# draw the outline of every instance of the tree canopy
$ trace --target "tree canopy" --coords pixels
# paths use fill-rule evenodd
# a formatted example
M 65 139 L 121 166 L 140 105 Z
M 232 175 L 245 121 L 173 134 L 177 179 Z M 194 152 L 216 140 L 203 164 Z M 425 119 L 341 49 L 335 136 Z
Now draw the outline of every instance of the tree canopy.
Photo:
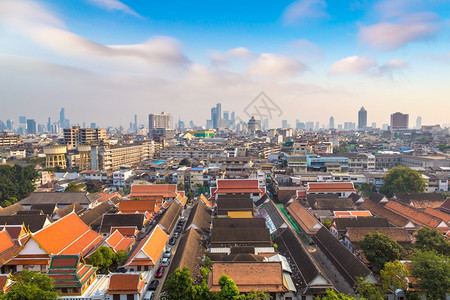
M 381 290 L 374 284 L 365 280 L 363 277 L 358 277 L 360 278 L 357 278 L 356 288 L 357 294 L 361 297 L 358 299 L 379 300 L 383 300 L 384 296 Z
M 82 187 L 78 184 L 74 182 L 70 182 L 66 188 L 65 188 L 64 192 L 78 192 L 82 191 Z
M 327 290 L 326 291 L 326 295 L 324 296 L 320 296 L 313 298 L 316 300 L 356 300 L 356 298 L 346 295 L 342 293 L 336 293 L 333 289 L 329 289 Z
M 416 243 L 414 244 L 417 249 L 424 250 L 433 250 L 441 254 L 450 254 L 450 242 L 441 234 L 436 230 L 423 227 L 418 230 L 415 236 L 416 238 Z
M 425 191 L 425 182 L 420 173 L 410 168 L 402 166 L 397 166 L 390 169 L 384 177 L 384 184 L 380 187 L 380 192 L 384 194 L 388 197 L 392 197 L 396 193 L 417 193 Z
M 18 201 L 30 195 L 30 194 L 35 188 L 34 184 L 34 180 L 39 177 L 38 173 L 34 168 L 30 166 L 22 167 L 18 165 L 11 166 L 5 165 L 0 165 L 0 205 L 4 207 L 13 204 Z
M 394 240 L 388 236 L 378 232 L 372 233 L 367 233 L 363 240 L 359 243 L 362 250 L 363 250 L 366 257 L 370 262 L 374 266 L 381 270 L 384 266 L 386 262 L 394 261 L 399 260 L 403 257 L 404 253 L 403 248 Z
M 192 279 L 188 268 L 184 267 L 182 270 L 176 269 L 173 273 L 168 276 L 164 285 L 164 294 L 162 295 L 162 299 L 169 300 L 173 300 L 184 299 L 188 300 L 195 299 L 194 296 L 193 280 Z
M 427 291 L 427 299 L 445 299 L 446 292 L 450 290 L 450 257 L 445 255 L 439 254 L 433 251 L 419 251 L 416 254 L 411 256 L 412 264 L 411 268 L 412 270 L 412 274 L 418 281 L 419 288 L 423 291 Z
M 398 289 L 402 289 L 403 291 L 407 291 L 408 286 L 406 278 L 409 276 L 409 272 L 404 264 L 400 263 L 397 259 L 396 261 L 386 263 L 383 270 L 380 271 L 380 274 L 382 282 L 382 287 L 384 292 L 394 291 Z
M 36 300 L 34 299 L 51 300 L 55 299 L 60 295 L 54 288 L 52 279 L 45 274 L 40 272 L 34 271 L 29 271 L 25 270 L 17 275 L 12 277 L 12 279 L 15 283 L 12 285 L 10 290 L 7 294 L 0 296 L 0 299 L 5 300 Z
M 104 273 L 108 272 L 109 268 L 114 265 L 116 266 L 126 260 L 127 256 L 127 252 L 123 250 L 120 250 L 116 253 L 110 248 L 106 246 L 102 246 L 94 252 L 88 259 L 87 262 L 99 268 L 99 271 Z

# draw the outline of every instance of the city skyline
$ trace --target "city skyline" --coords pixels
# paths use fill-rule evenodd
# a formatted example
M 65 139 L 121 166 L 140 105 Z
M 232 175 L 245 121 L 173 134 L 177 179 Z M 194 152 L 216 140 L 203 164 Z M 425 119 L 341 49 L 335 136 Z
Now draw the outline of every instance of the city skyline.
M 18 116 L 24 116 L 46 125 L 48 117 L 56 121 L 59 115 L 54 106 L 65 107 L 68 119 L 74 124 L 95 122 L 100 126 L 127 126 L 137 112 L 140 125 L 149 113 L 166 111 L 178 119 L 204 126 L 212 106 L 219 102 L 230 111 L 236 111 L 236 118 L 248 121 L 249 117 L 243 113 L 247 105 L 263 90 L 284 113 L 269 120 L 272 128 L 284 120 L 329 124 L 329 116 L 333 114 L 335 125 L 348 121 L 355 122 L 358 110 L 363 105 L 368 112 L 367 124 L 388 124 L 391 113 L 400 112 L 409 114 L 411 121 L 421 116 L 423 125 L 450 124 L 448 117 L 450 92 L 446 80 L 450 75 L 449 40 L 444 34 L 448 28 L 449 5 L 443 2 L 423 3 L 419 1 L 346 2 L 340 3 L 307 0 L 272 3 L 248 2 L 237 9 L 234 3 L 212 5 L 176 2 L 170 7 L 163 3 L 153 3 L 151 7 L 138 1 L 80 1 L 76 4 L 56 1 L 25 1 L 19 0 L 0 3 L 0 66 L 1 97 L 3 105 L 0 120 L 13 119 L 17 125 Z

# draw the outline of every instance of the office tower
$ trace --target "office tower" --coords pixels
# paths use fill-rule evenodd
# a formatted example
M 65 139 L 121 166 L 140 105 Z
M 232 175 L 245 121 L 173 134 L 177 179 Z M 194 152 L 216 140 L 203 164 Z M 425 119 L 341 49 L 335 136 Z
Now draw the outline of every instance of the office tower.
M 267 118 L 264 119 L 263 130 L 266 131 L 269 129 L 269 119 Z
M 34 119 L 28 119 L 27 122 L 27 133 L 30 134 L 36 134 L 37 132 L 36 123 Z
M 421 129 L 422 125 L 422 117 L 420 116 L 418 116 L 416 120 L 416 129 Z
M 342 130 L 343 128 L 342 124 L 338 124 L 338 130 Z
M 38 124 L 38 128 L 37 132 L 40 134 L 42 134 L 46 132 L 46 126 L 45 126 L 42 124 Z
M 282 120 L 282 128 L 287 129 L 288 127 L 288 121 L 286 120 Z
M 371 128 L 374 129 L 376 129 L 376 122 L 372 122 Z
M 248 123 L 248 129 L 250 132 L 254 132 L 260 129 L 259 125 L 260 127 L 260 120 L 255 120 L 254 116 L 252 116 Z
M 134 128 L 133 128 L 136 133 L 137 133 L 138 128 L 137 121 L 137 116 L 135 113 L 134 118 Z
M 235 123 L 235 112 L 234 111 L 232 112 L 231 113 L 230 123 L 233 124 Z
M 334 129 L 335 127 L 334 121 L 334 117 L 332 115 L 329 120 L 329 127 L 330 129 Z
M 0 131 L 3 131 L 7 129 L 7 127 L 5 123 L 4 122 L 0 120 Z
M 223 119 L 227 121 L 229 121 L 229 112 L 228 111 L 224 111 L 223 115 Z
M 162 114 L 149 114 L 149 130 L 161 129 L 165 129 L 167 130 L 171 129 L 172 125 L 172 116 L 165 112 L 160 113 Z
M 26 116 L 19 116 L 19 122 L 18 126 L 17 131 L 19 134 L 25 134 L 26 132 L 27 124 L 27 120 Z
M 97 128 L 97 127 L 96 123 L 92 122 L 90 125 L 90 128 L 95 129 L 93 128 Z
M 67 119 L 65 117 L 65 112 L 64 108 L 61 108 L 60 113 L 60 120 L 59 120 L 61 128 L 64 129 L 68 128 L 69 123 Z
M 319 122 L 316 122 L 315 125 L 315 129 L 316 131 L 319 130 Z
M 13 129 L 13 121 L 10 119 L 9 118 L 6 122 L 6 124 L 7 130 L 12 131 Z
M 221 103 L 217 103 L 216 107 L 217 113 L 217 118 L 220 119 L 222 118 L 222 116 Z
M 399 130 L 403 130 L 408 129 L 409 117 L 409 115 L 407 114 L 403 114 L 399 112 L 395 112 L 397 113 L 391 114 L 390 121 L 391 131 Z
M 366 130 L 367 128 L 367 112 L 364 107 L 361 107 L 360 111 L 358 113 L 358 130 Z
M 47 132 L 51 132 L 51 121 L 50 117 L 48 117 L 47 128 Z
M 189 126 L 191 129 L 196 128 L 196 126 L 192 120 L 189 122 Z
M 213 129 L 217 128 L 217 109 L 218 108 L 214 107 L 212 108 L 211 109 L 211 125 Z
M 307 123 L 306 121 L 305 129 L 308 131 L 312 131 L 314 128 L 314 122 L 310 121 L 308 121 Z

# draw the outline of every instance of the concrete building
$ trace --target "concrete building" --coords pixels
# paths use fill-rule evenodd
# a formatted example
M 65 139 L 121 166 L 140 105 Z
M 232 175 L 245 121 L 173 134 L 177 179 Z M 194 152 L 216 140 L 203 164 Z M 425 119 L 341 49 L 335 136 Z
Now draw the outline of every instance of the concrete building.
M 409 115 L 407 114 L 403 114 L 399 112 L 395 112 L 397 113 L 391 114 L 390 121 L 390 125 L 391 131 L 399 130 L 403 130 L 408 129 L 409 117 Z
M 252 116 L 248 123 L 248 130 L 251 132 L 255 132 L 260 129 L 259 123 L 255 120 L 254 116 Z
M 165 112 L 160 113 L 162 114 L 149 114 L 149 130 L 151 131 L 157 129 L 165 129 L 167 130 L 172 128 L 172 116 Z
M 72 149 L 76 147 L 81 144 L 92 144 L 103 143 L 107 139 L 106 130 L 105 128 L 80 128 L 80 126 L 75 126 L 71 128 L 64 129 L 64 139 L 66 146 L 67 144 L 68 149 Z
M 122 166 L 127 165 L 131 165 L 153 158 L 154 149 L 153 144 L 149 144 L 145 143 L 145 144 L 126 146 L 111 147 L 107 145 L 101 146 L 99 148 L 98 158 L 99 170 L 118 170 Z
M 66 159 L 67 147 L 63 145 L 49 145 L 44 147 L 43 151 L 46 156 L 46 168 L 61 167 L 59 168 L 65 169 L 67 166 Z
M 0 149 L 8 148 L 13 147 L 21 143 L 21 140 L 20 135 L 13 134 L 8 132 L 0 132 Z
M 360 111 L 358 113 L 358 130 L 366 130 L 367 128 L 367 112 L 364 107 L 361 107 Z

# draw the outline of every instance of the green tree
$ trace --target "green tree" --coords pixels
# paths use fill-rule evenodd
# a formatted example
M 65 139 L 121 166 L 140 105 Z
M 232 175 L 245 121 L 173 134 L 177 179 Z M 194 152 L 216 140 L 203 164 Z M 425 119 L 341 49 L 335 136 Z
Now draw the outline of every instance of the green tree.
M 411 268 L 412 270 L 412 274 L 418 281 L 419 288 L 423 291 L 427 291 L 427 299 L 445 299 L 445 295 L 450 289 L 450 256 L 439 254 L 433 251 L 419 251 L 416 254 L 411 256 L 412 264 Z
M 128 256 L 128 253 L 124 250 L 118 250 L 115 254 L 114 260 L 115 264 L 119 265 L 125 262 Z
M 80 185 L 73 182 L 70 182 L 64 191 L 65 192 L 80 192 L 81 190 L 81 189 Z
M 162 299 L 167 300 L 175 300 L 184 299 L 189 300 L 194 299 L 196 292 L 200 293 L 204 291 L 194 289 L 193 280 L 191 279 L 191 275 L 188 268 L 184 266 L 183 270 L 177 269 L 171 274 L 167 278 L 163 288 L 164 292 L 161 297 Z
M 384 266 L 386 262 L 398 260 L 402 258 L 404 254 L 403 248 L 394 240 L 388 236 L 380 233 L 376 232 L 372 234 L 369 232 L 359 244 L 369 262 L 374 266 L 381 270 Z
M 88 259 L 88 263 L 93 265 L 99 268 L 99 271 L 104 272 L 108 272 L 108 270 L 117 260 L 116 255 L 112 249 L 106 246 L 102 246 L 94 252 Z
M 359 189 L 362 195 L 366 197 L 371 197 L 374 192 L 376 191 L 375 187 L 373 183 L 362 183 Z
M 253 291 L 253 290 L 243 295 L 241 295 L 244 300 L 262 300 L 266 299 L 271 298 L 266 292 L 262 291 Z
M 218 283 L 221 287 L 221 291 L 217 294 L 219 300 L 235 300 L 240 298 L 240 294 L 237 286 L 233 280 L 229 277 L 227 275 L 223 274 L 219 279 Z
M 51 300 L 55 299 L 60 295 L 54 288 L 53 284 L 53 280 L 46 275 L 40 272 L 24 270 L 17 275 L 12 277 L 12 280 L 15 282 L 12 286 L 10 290 L 7 294 L 0 296 L 0 299 L 5 300 L 36 300 L 34 299 Z
M 86 188 L 87 192 L 92 193 L 96 193 L 101 192 L 102 188 L 102 185 L 100 181 L 96 180 L 90 180 L 86 182 Z
M 441 254 L 450 254 L 450 242 L 441 234 L 437 230 L 423 227 L 418 230 L 415 236 L 416 238 L 416 242 L 414 245 L 417 249 L 424 250 L 429 250 L 427 251 L 433 250 Z
M 397 260 L 386 263 L 383 270 L 380 271 L 382 286 L 383 291 L 386 293 L 390 291 L 392 292 L 398 289 L 403 289 L 401 290 L 406 291 L 408 286 L 406 278 L 410 275 L 405 265 L 401 263 Z
M 402 166 L 397 166 L 390 169 L 384 177 L 384 184 L 380 187 L 380 192 L 384 194 L 388 197 L 392 197 L 396 193 L 414 193 L 423 192 L 425 189 L 425 182 L 420 173 L 410 168 Z
M 329 289 L 327 290 L 326 291 L 326 295 L 324 296 L 318 296 L 313 299 L 317 300 L 355 300 L 357 299 L 342 293 L 336 293 L 333 289 Z
M 189 160 L 190 159 L 184 158 L 180 161 L 179 165 L 186 166 L 191 166 L 191 164 Z
M 206 279 L 203 279 L 201 284 L 199 285 L 195 285 L 193 286 L 194 292 L 194 299 L 197 300 L 208 300 L 212 298 L 212 295 L 207 284 L 207 283 Z
M 13 204 L 22 199 L 30 195 L 30 194 L 35 188 L 34 183 L 35 179 L 39 177 L 38 172 L 34 168 L 30 166 L 24 167 L 17 165 L 12 166 L 4 165 L 0 165 L 0 206 L 7 206 Z
M 182 191 L 186 190 L 185 189 L 185 185 L 182 183 L 178 183 L 177 186 L 177 190 Z
M 383 300 L 384 296 L 381 290 L 374 284 L 367 281 L 362 277 L 358 277 L 357 280 L 356 286 L 356 290 L 359 296 L 369 300 Z

